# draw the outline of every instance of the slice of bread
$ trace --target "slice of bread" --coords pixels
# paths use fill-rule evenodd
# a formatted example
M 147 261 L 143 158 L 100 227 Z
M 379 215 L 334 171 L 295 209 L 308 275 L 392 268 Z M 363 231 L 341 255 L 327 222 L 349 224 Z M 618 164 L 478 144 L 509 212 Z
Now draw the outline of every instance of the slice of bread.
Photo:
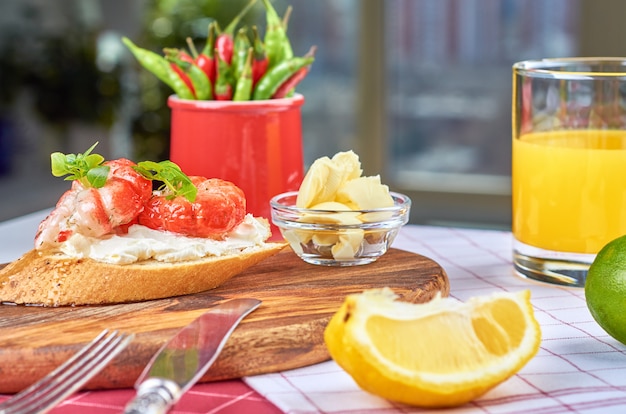
M 282 250 L 287 245 L 282 243 L 266 243 L 236 254 L 209 257 L 197 260 L 169 263 L 150 260 L 125 265 L 109 264 L 87 259 L 72 258 L 61 253 L 55 253 L 32 250 L 0 270 L 0 302 L 7 303 L 53 306 L 106 304 L 135 302 L 189 294 L 214 289 L 235 275 Z

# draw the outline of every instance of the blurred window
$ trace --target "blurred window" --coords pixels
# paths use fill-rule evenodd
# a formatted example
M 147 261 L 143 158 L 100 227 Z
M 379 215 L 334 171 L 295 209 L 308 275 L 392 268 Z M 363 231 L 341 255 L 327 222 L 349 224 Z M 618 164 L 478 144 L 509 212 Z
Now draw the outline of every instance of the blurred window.
M 380 173 L 392 189 L 408 193 L 414 200 L 413 222 L 508 226 L 510 221 L 510 98 L 511 66 L 516 60 L 577 54 L 581 0 L 381 0 L 338 0 L 316 1 L 292 0 L 293 12 L 289 32 L 297 51 L 304 52 L 310 43 L 318 44 L 318 57 L 310 76 L 300 88 L 305 97 L 305 156 L 307 163 L 322 155 L 330 155 L 339 150 L 353 149 L 361 155 L 367 174 Z M 277 9 L 285 9 L 287 2 L 275 1 Z
M 480 222 L 484 224 L 509 225 L 509 213 L 511 149 L 511 65 L 518 60 L 574 55 L 578 53 L 580 2 L 569 0 L 540 1 L 536 0 L 394 0 L 385 2 L 386 68 L 387 85 L 388 177 L 393 186 L 414 196 L 416 206 L 413 219 L 426 222 Z

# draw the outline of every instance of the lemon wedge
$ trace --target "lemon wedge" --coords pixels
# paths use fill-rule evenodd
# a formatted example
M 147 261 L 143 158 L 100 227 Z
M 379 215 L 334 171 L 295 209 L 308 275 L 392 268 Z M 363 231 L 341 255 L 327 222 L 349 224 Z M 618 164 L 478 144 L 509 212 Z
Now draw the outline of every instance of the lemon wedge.
M 464 404 L 480 396 L 519 371 L 538 352 L 541 337 L 540 327 L 534 317 L 529 290 L 513 293 L 506 292 L 471 298 L 465 303 L 438 296 L 428 303 L 416 304 L 398 301 L 396 296 L 388 287 L 347 296 L 339 311 L 333 316 L 324 333 L 324 339 L 331 356 L 357 383 L 362 389 L 387 399 L 421 407 L 449 407 Z

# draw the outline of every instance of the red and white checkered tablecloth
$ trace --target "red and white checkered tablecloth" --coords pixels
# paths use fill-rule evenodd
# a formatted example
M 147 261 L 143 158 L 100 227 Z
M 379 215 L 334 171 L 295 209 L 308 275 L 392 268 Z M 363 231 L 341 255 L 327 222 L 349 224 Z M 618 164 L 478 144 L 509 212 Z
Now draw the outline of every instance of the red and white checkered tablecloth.
M 243 414 L 247 413 L 270 414 L 282 413 L 279 409 L 240 380 L 232 380 L 206 384 L 198 384 L 185 394 L 170 413 L 175 414 L 207 414 L 211 413 L 228 414 Z M 130 389 L 110 390 L 84 392 L 79 392 L 70 397 L 48 413 L 52 414 L 117 414 L 123 412 L 124 407 L 135 395 L 135 391 Z
M 395 241 L 394 247 L 424 255 L 438 262 L 446 271 L 450 279 L 451 291 L 450 296 L 464 301 L 473 296 L 487 294 L 491 292 L 530 289 L 536 317 L 541 325 L 542 339 L 540 351 L 519 373 L 474 402 L 458 408 L 437 411 L 414 408 L 389 402 L 361 391 L 347 374 L 332 362 L 280 373 L 246 378 L 245 382 L 271 401 L 285 413 L 443 413 L 507 413 L 528 412 L 546 414 L 566 412 L 583 413 L 626 413 L 626 347 L 607 335 L 592 318 L 586 306 L 583 290 L 544 285 L 525 280 L 514 275 L 511 261 L 512 237 L 509 232 L 430 227 L 406 226 Z
M 607 335 L 593 320 L 586 306 L 583 290 L 545 285 L 521 279 L 514 275 L 511 262 L 512 238 L 510 232 L 408 225 L 400 233 L 392 246 L 429 257 L 439 263 L 449 275 L 452 297 L 464 301 L 470 297 L 500 291 L 531 290 L 535 314 L 542 328 L 542 340 L 540 352 L 517 374 L 474 402 L 458 408 L 432 411 L 415 408 L 389 402 L 360 390 L 348 375 L 331 361 L 295 370 L 244 378 L 239 380 L 196 385 L 176 406 L 172 413 L 324 413 L 328 414 L 353 413 L 513 413 L 526 411 L 543 414 L 568 412 L 579 413 L 626 413 L 626 347 Z M 134 393 L 132 389 L 77 393 L 57 408 L 52 413 L 118 413 Z M 32 235 L 40 216 L 33 215 L 0 224 L 0 262 L 12 260 L 30 246 L 22 247 L 6 234 Z M 24 237 L 30 243 L 33 237 Z

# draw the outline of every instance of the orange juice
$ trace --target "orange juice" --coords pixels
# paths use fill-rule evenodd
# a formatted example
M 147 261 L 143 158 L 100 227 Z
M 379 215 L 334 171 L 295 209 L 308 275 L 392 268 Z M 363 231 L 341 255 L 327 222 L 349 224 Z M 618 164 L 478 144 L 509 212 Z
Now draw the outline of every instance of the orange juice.
M 527 134 L 513 140 L 513 232 L 517 241 L 543 249 L 577 253 L 596 253 L 608 242 L 626 233 L 626 131 L 612 130 L 569 130 Z

